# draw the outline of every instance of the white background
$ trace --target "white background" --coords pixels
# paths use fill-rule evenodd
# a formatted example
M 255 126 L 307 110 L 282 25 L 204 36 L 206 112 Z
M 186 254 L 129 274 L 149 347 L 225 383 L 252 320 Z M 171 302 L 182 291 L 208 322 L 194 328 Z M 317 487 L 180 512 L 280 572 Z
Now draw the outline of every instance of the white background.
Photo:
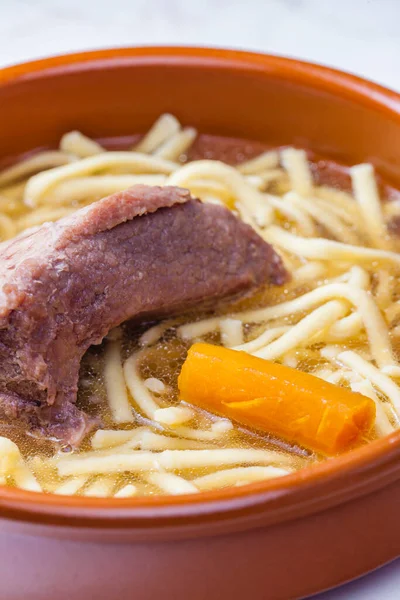
M 400 91 L 400 0 L 62 0 L 0 0 L 0 66 L 53 54 L 103 47 L 152 44 L 209 45 L 242 48 L 284 54 L 341 68 L 370 78 Z M 379 600 L 400 599 L 400 560 L 375 573 L 335 591 L 319 596 L 317 600 Z

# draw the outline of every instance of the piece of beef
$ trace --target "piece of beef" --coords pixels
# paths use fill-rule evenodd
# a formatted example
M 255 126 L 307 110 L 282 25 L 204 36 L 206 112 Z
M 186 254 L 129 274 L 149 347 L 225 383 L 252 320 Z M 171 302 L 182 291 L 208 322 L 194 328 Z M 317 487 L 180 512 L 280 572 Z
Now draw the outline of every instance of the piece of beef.
M 169 187 L 136 186 L 84 208 L 65 218 L 28 231 L 13 240 L 0 244 L 0 409 L 9 417 L 24 421 L 27 427 L 45 436 L 76 445 L 91 426 L 88 417 L 75 406 L 80 360 L 90 345 L 99 344 L 110 329 L 129 319 L 165 315 L 188 309 L 204 302 L 236 294 L 265 283 L 282 284 L 287 275 L 279 257 L 255 232 L 223 207 L 192 200 L 187 190 Z

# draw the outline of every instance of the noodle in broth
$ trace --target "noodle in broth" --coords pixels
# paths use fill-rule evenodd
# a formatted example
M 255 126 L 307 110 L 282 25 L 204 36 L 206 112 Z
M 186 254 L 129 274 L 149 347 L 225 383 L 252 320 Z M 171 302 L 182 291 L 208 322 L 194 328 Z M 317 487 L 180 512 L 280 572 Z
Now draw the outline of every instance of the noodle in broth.
M 280 477 L 323 459 L 320 455 L 276 438 L 251 431 L 178 400 L 177 378 L 188 349 L 194 341 L 207 341 L 287 365 L 371 398 L 376 406 L 376 424 L 365 443 L 394 431 L 399 426 L 400 400 L 398 353 L 400 330 L 399 242 L 389 232 L 389 221 L 400 214 L 400 200 L 382 201 L 372 165 L 364 164 L 350 168 L 352 192 L 317 183 L 305 151 L 292 148 L 262 151 L 232 166 L 205 153 L 191 161 L 191 149 L 197 137 L 196 129 L 182 126 L 173 115 L 162 115 L 149 131 L 132 149 L 111 151 L 81 133 L 73 131 L 62 136 L 59 149 L 37 153 L 0 172 L 0 240 L 10 239 L 27 228 L 60 218 L 85 205 L 137 183 L 184 186 L 203 201 L 226 205 L 277 249 L 291 275 L 291 281 L 280 288 L 262 290 L 244 300 L 228 303 L 216 314 L 194 314 L 142 325 L 139 331 L 127 323 L 109 333 L 101 346 L 90 349 L 82 362 L 78 402 L 90 413 L 101 417 L 103 424 L 77 451 L 39 451 L 36 439 L 26 438 L 17 445 L 5 436 L 0 439 L 0 482 L 29 490 L 102 497 L 125 497 L 154 494 L 187 494 Z

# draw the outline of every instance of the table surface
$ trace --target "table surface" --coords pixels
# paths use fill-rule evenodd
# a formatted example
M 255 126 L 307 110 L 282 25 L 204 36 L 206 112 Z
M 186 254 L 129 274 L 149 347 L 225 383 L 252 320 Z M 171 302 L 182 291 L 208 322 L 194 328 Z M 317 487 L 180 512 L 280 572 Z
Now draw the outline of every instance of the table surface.
M 158 0 L 101 0 L 87 2 L 76 0 L 0 0 L 0 67 L 53 54 L 103 47 L 160 44 L 221 46 L 277 53 L 325 64 L 356 73 L 400 91 L 400 36 L 399 32 L 400 0 Z M 399 598 L 400 576 L 400 560 L 341 588 L 317 596 L 318 600 L 389 600 Z

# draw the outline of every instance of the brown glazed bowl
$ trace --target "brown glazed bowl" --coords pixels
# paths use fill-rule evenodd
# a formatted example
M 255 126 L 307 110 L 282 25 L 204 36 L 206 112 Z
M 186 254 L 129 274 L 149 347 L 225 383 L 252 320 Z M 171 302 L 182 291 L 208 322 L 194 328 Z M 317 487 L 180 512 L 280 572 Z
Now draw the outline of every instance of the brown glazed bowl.
M 0 488 L 0 597 L 8 600 L 83 599 L 109 600 L 114 598 L 216 600 L 285 600 L 309 595 L 354 578 L 400 555 L 400 431 L 360 449 L 278 480 L 190 496 L 137 498 L 120 500 L 58 497 L 6 488 Z M 121 136 L 134 131 L 145 131 L 159 114 L 168 110 L 204 132 L 254 139 L 273 144 L 295 144 L 348 164 L 370 160 L 385 179 L 400 188 L 400 95 L 353 76 L 322 67 L 283 58 L 223 50 L 191 48 L 131 48 L 62 56 L 0 70 L 0 160 L 43 145 L 56 144 L 62 133 L 76 127 L 95 137 Z

